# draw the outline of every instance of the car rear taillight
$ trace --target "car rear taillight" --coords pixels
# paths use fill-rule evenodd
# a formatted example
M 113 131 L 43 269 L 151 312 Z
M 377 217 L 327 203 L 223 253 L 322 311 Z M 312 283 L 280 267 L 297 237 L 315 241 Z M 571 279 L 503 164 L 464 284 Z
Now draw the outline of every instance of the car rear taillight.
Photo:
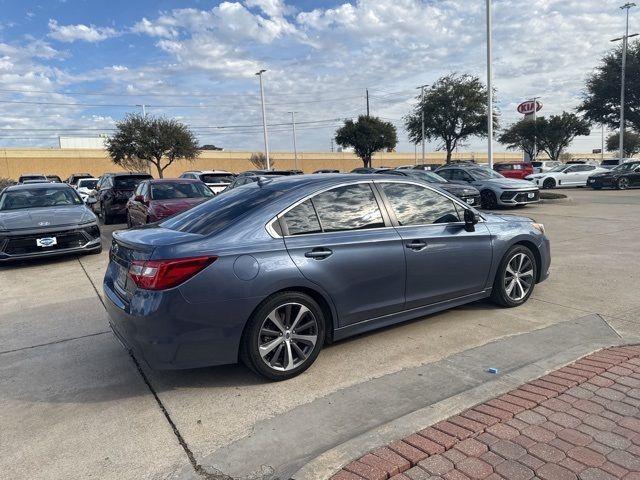
M 161 290 L 175 287 L 181 284 L 201 271 L 216 260 L 219 257 L 211 256 L 199 257 L 165 260 L 157 260 L 133 261 L 129 269 L 129 275 L 136 285 L 140 288 L 151 290 Z

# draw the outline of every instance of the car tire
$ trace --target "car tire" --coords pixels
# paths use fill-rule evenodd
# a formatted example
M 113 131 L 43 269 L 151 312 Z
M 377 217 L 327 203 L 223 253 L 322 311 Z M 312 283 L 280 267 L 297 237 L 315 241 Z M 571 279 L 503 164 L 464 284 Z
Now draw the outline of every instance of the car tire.
M 482 190 L 481 193 L 481 207 L 484 209 L 492 209 L 497 207 L 497 199 L 495 193 L 490 190 Z
M 552 189 L 556 187 L 556 183 L 554 179 L 550 178 L 548 178 L 543 181 L 543 186 L 542 184 L 543 189 Z
M 101 216 L 105 225 L 109 225 L 112 224 L 113 220 L 112 216 L 109 215 L 106 210 L 104 204 L 102 204 L 101 207 Z
M 530 249 L 522 245 L 515 245 L 507 251 L 499 265 L 494 282 L 491 296 L 491 300 L 498 305 L 509 308 L 520 306 L 525 303 L 532 293 L 534 289 L 537 276 L 538 267 L 535 257 Z
M 265 300 L 252 314 L 245 328 L 240 347 L 240 360 L 256 373 L 272 381 L 280 381 L 292 378 L 303 372 L 313 364 L 323 346 L 325 334 L 325 316 L 319 305 L 309 296 L 303 293 L 294 291 L 285 291 L 273 295 Z
M 616 188 L 619 190 L 625 190 L 629 188 L 629 181 L 627 178 L 623 177 L 622 177 L 618 179 L 616 183 Z

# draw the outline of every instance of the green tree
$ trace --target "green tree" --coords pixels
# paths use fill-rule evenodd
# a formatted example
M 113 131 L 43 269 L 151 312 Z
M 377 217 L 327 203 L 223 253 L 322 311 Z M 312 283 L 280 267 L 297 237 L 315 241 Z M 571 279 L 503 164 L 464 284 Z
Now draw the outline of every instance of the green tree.
M 572 113 L 564 112 L 560 115 L 551 115 L 548 120 L 546 117 L 538 117 L 536 127 L 539 150 L 545 152 L 551 160 L 558 161 L 563 152 L 573 141 L 578 136 L 586 136 L 590 134 L 590 130 L 589 123 L 585 120 Z
M 114 164 L 130 170 L 144 170 L 148 164 L 152 164 L 156 167 L 159 178 L 163 178 L 164 170 L 175 161 L 182 159 L 192 161 L 199 155 L 198 143 L 195 135 L 189 130 L 187 126 L 176 120 L 135 114 L 129 114 L 123 121 L 116 123 L 116 132 L 105 144 Z
M 624 157 L 628 158 L 632 157 L 636 154 L 640 153 L 640 134 L 629 131 L 625 131 L 623 148 L 624 152 Z M 614 152 L 619 152 L 619 132 L 615 132 L 608 137 L 606 144 L 607 151 Z
M 383 150 L 392 150 L 397 144 L 397 134 L 396 129 L 391 123 L 383 121 L 377 117 L 361 115 L 355 123 L 350 119 L 345 121 L 344 125 L 337 130 L 335 139 L 337 144 L 343 147 L 352 147 L 357 155 L 361 158 L 365 167 L 370 167 L 373 154 L 378 151 Z
M 605 55 L 596 69 L 587 79 L 582 103 L 577 110 L 584 113 L 584 117 L 593 123 L 603 124 L 613 128 L 619 128 L 620 122 L 620 99 L 622 47 L 620 46 Z M 625 113 L 626 122 L 636 131 L 640 132 L 640 80 L 640 40 L 629 45 L 627 56 L 626 70 Z
M 523 150 L 527 154 L 529 158 L 533 158 L 535 152 L 536 138 L 536 123 L 531 119 L 523 119 L 508 127 L 498 138 L 498 140 L 501 144 L 505 145 L 507 149 L 516 150 Z
M 467 139 L 474 136 L 481 137 L 487 137 L 487 89 L 478 77 L 466 74 L 460 75 L 452 74 L 441 78 L 425 91 L 424 100 L 419 99 L 418 103 L 410 114 L 404 117 L 405 125 L 411 141 L 416 144 L 422 141 L 422 115 L 424 111 L 425 138 L 430 141 L 439 139 L 442 143 L 436 148 L 447 151 L 447 163 L 450 162 L 452 153 L 458 146 L 462 146 Z M 495 111 L 493 115 L 494 128 L 498 129 L 498 118 Z

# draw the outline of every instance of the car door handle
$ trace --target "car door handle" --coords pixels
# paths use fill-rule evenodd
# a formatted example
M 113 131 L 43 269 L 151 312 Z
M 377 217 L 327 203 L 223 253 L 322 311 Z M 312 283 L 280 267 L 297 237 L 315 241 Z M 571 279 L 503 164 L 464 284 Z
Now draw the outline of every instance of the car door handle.
M 427 247 L 427 243 L 421 240 L 414 240 L 406 244 L 406 247 L 413 250 L 418 251 L 422 250 Z
M 318 259 L 318 260 L 326 258 L 333 254 L 333 251 L 329 249 L 325 248 L 314 248 L 314 249 L 305 253 L 305 257 L 314 259 Z

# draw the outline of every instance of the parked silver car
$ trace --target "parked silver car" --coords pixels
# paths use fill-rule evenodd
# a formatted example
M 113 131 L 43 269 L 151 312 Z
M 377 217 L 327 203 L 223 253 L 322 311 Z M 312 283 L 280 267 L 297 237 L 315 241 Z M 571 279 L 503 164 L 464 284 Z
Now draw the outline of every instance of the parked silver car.
M 527 180 L 509 179 L 489 168 L 472 165 L 454 165 L 452 166 L 443 166 L 436 171 L 437 174 L 454 183 L 470 184 L 480 191 L 482 208 L 489 209 L 499 206 L 523 206 L 527 204 L 539 202 L 539 188 Z

